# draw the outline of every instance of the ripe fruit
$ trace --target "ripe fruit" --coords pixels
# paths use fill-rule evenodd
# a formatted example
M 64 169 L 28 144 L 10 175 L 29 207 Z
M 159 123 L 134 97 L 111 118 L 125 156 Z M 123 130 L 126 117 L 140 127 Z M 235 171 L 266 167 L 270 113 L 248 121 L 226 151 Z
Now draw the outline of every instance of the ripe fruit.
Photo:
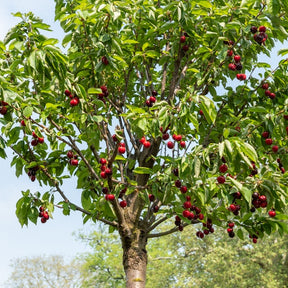
M 156 98 L 154 96 L 150 96 L 149 100 L 151 104 L 152 103 L 155 103 L 156 102 Z
M 276 96 L 276 94 L 274 93 L 270 93 L 269 97 L 270 99 L 274 99 Z
M 228 66 L 228 70 L 229 68 L 230 70 L 235 71 L 236 69 L 236 65 L 234 63 L 230 63 Z
M 271 138 L 267 138 L 265 141 L 265 142 L 267 145 L 271 145 L 273 141 L 272 140 Z
M 118 146 L 118 151 L 120 154 L 124 154 L 126 152 L 126 148 L 122 146 L 120 146 L 119 148 Z
M 122 208 L 125 208 L 127 206 L 127 202 L 125 200 L 121 200 L 123 201 L 119 201 L 121 202 L 119 203 Z
M 168 133 L 164 133 L 162 136 L 163 141 L 164 140 L 168 140 L 169 138 L 169 134 Z
M 234 61 L 237 63 L 241 61 L 241 59 L 240 55 L 235 55 L 234 57 Z
M 23 120 L 21 120 L 21 126 L 24 126 L 22 127 L 26 126 L 25 121 Z
M 185 149 L 186 145 L 185 141 L 180 141 L 180 145 L 183 149 L 184 147 Z
M 241 81 L 244 80 L 242 81 L 246 80 L 246 75 L 244 74 L 238 74 L 237 73 L 236 78 Z
M 38 139 L 33 139 L 31 142 L 32 147 L 33 146 L 36 146 L 38 143 Z
M 264 138 L 268 138 L 269 136 L 269 132 L 268 131 L 264 131 L 262 134 L 263 139 Z
M 7 112 L 7 107 L 6 106 L 2 106 L 1 108 L 0 106 L 0 114 L 5 115 Z
M 182 213 L 183 217 L 188 218 L 190 215 L 190 211 L 188 210 L 184 210 Z
M 73 152 L 72 151 L 68 151 L 67 153 L 67 157 L 71 159 L 72 157 L 73 159 Z
M 148 195 L 150 202 L 153 202 L 155 200 L 155 196 L 153 194 L 149 194 L 149 197 Z
M 72 93 L 68 90 L 65 90 L 64 92 L 66 96 L 70 96 L 71 94 Z
M 39 137 L 38 140 L 38 141 L 40 144 L 44 143 L 44 138 L 43 137 Z
M 235 204 L 230 204 L 229 209 L 229 210 L 233 212 L 237 210 L 237 208 Z
M 267 201 L 267 199 L 265 195 L 260 195 L 259 198 L 259 200 L 265 202 L 263 201 Z
M 265 90 L 265 95 L 269 97 L 270 97 L 271 93 L 269 90 Z
M 255 34 L 258 30 L 259 29 L 255 26 L 252 26 L 250 29 L 251 33 Z
M 105 158 L 101 158 L 100 160 L 100 164 L 105 165 L 107 162 Z
M 140 139 L 140 143 L 142 143 L 143 144 L 146 140 L 144 136 Z
M 183 208 L 186 209 L 190 209 L 192 205 L 190 201 L 186 201 L 185 203 L 184 201 Z
M 189 50 L 189 46 L 188 45 L 184 45 L 182 48 L 183 51 L 186 52 Z
M 152 96 L 157 96 L 158 94 L 159 93 L 155 90 L 152 91 Z
M 116 134 L 114 134 L 113 133 L 112 138 L 114 142 L 118 142 L 118 140 Z
M 186 41 L 186 37 L 184 35 L 180 37 L 180 43 L 184 43 Z
M 174 147 L 174 143 L 171 141 L 169 141 L 167 142 L 167 146 L 169 149 L 173 149 Z
M 277 153 L 279 147 L 277 145 L 273 145 L 275 146 L 272 146 L 272 151 L 275 153 Z
M 107 173 L 106 175 L 105 171 L 101 171 L 100 176 L 102 179 L 108 178 L 107 177 Z
M 70 163 L 72 166 L 77 166 L 78 164 L 78 160 L 76 159 L 72 159 L 71 158 Z
M 233 228 L 235 224 L 234 222 L 229 222 L 228 225 L 230 228 Z
M 36 139 L 38 139 L 38 137 L 34 131 L 32 133 L 32 137 Z
M 108 65 L 109 63 L 109 62 L 106 56 L 103 56 L 101 59 L 101 60 L 104 65 Z
M 151 145 L 152 144 L 148 141 L 145 141 L 143 144 L 143 145 L 145 148 L 149 148 Z
M 172 138 L 176 141 L 181 141 L 182 140 L 182 136 L 180 135 L 173 134 Z
M 266 27 L 264 26 L 260 26 L 259 28 L 259 32 L 264 32 L 265 34 L 266 30 Z
M 218 176 L 217 179 L 218 183 L 221 184 L 225 183 L 225 177 L 223 176 Z
M 107 187 L 103 187 L 102 190 L 102 191 L 103 194 L 107 194 L 109 190 L 108 189 Z
M 272 216 L 272 218 L 276 216 L 276 212 L 274 210 L 270 210 L 268 213 L 271 218 Z
M 225 173 L 228 169 L 228 168 L 226 164 L 222 164 L 219 168 L 219 170 L 221 173 Z
M 112 175 L 113 172 L 111 168 L 106 168 L 105 171 L 106 175 Z
M 182 192 L 180 193 L 184 193 L 183 194 L 187 192 L 187 186 L 181 186 L 180 191 Z
M 268 90 L 269 86 L 269 83 L 263 83 L 262 85 L 262 89 L 267 90 Z
M 75 98 L 73 98 L 70 102 L 70 106 L 74 107 L 78 105 L 78 100 Z
M 228 50 L 227 52 L 227 56 L 231 57 L 233 54 L 233 50 Z
M 175 186 L 178 188 L 182 187 L 181 186 L 181 181 L 180 180 L 176 180 L 175 182 Z
M 47 219 L 46 220 L 43 216 L 41 219 L 41 223 L 44 223 L 42 224 L 46 223 Z
M 159 206 L 155 205 L 157 206 L 154 206 L 153 210 L 155 214 L 156 213 L 159 211 Z
M 106 194 L 105 197 L 106 200 L 109 201 L 114 201 L 115 199 L 115 195 L 113 194 Z

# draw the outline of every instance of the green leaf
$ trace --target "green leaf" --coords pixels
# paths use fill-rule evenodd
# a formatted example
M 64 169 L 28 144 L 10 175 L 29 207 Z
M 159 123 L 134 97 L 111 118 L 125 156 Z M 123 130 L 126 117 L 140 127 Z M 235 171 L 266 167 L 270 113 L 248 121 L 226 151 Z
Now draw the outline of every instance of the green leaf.
M 138 174 L 152 174 L 153 172 L 153 170 L 149 168 L 145 167 L 138 167 L 134 169 L 133 172 L 133 173 Z
M 102 94 L 103 93 L 101 89 L 99 88 L 89 88 L 88 90 L 88 94 Z
M 244 237 L 242 229 L 239 228 L 237 231 L 237 233 L 236 233 L 238 237 L 242 240 L 244 240 Z
M 213 101 L 207 97 L 206 97 L 202 95 L 200 97 L 201 100 L 200 107 L 203 112 L 205 117 L 209 124 L 214 124 L 216 119 L 217 114 L 215 106 Z
M 23 115 L 27 118 L 31 117 L 31 116 L 33 112 L 33 107 L 29 106 L 25 107 L 23 111 Z

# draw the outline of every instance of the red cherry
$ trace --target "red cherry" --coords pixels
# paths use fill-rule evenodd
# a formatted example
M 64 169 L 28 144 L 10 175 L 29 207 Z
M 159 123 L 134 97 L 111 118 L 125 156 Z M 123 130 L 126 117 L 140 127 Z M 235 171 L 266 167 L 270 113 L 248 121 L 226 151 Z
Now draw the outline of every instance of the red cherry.
M 43 212 L 43 216 L 47 221 L 49 219 L 49 215 L 47 211 L 45 211 Z
M 253 238 L 252 240 L 255 245 L 257 242 L 257 238 Z
M 102 190 L 102 191 L 103 194 L 107 194 L 109 190 L 108 189 L 107 187 L 103 187 Z
M 145 141 L 143 144 L 143 145 L 145 148 L 149 148 L 151 145 L 152 144 L 148 141 Z
M 190 201 L 186 201 L 185 203 L 184 201 L 183 208 L 186 209 L 190 209 L 192 205 Z
M 140 139 L 140 143 L 142 143 L 143 144 L 146 140 L 144 136 Z
M 30 179 L 31 179 L 32 183 L 33 182 L 36 180 L 36 176 L 34 175 L 32 175 Z
M 225 183 L 225 177 L 223 176 L 218 176 L 217 179 L 218 183 L 221 184 Z
M 73 152 L 72 151 L 68 151 L 67 153 L 67 157 L 71 159 L 72 157 L 73 159 Z
M 228 50 L 227 52 L 227 56 L 231 57 L 233 54 L 233 50 Z
M 226 164 L 222 164 L 219 168 L 219 170 L 221 173 L 225 173 L 228 169 L 228 168 Z
M 119 203 L 122 208 L 125 208 L 127 206 L 127 202 L 125 200 L 121 200 L 123 201 L 119 201 L 121 202 Z
M 106 175 L 105 171 L 101 171 L 100 176 L 102 179 L 108 178 L 107 177 L 107 173 Z
M 162 136 L 163 141 L 164 140 L 168 140 L 169 138 L 169 134 L 168 133 L 164 133 Z
M 73 98 L 70 102 L 70 106 L 72 106 L 73 107 L 78 105 L 78 100 L 75 98 Z
M 274 99 L 276 96 L 276 94 L 274 93 L 270 93 L 269 97 L 270 99 Z
M 43 137 L 39 137 L 38 140 L 38 141 L 40 144 L 44 143 L 44 138 Z
M 186 210 L 185 209 L 182 213 L 183 217 L 188 218 L 190 215 L 190 211 Z
M 186 37 L 184 35 L 180 37 L 180 43 L 184 43 L 186 41 Z
M 153 202 L 155 200 L 155 196 L 153 194 L 149 194 L 149 197 L 148 195 L 150 202 Z
M 64 92 L 66 96 L 70 96 L 71 94 L 72 93 L 68 90 L 65 90 Z
M 182 187 L 181 186 L 181 181 L 180 180 L 176 180 L 175 182 L 175 186 L 178 188 Z
M 104 158 L 101 158 L 100 160 L 100 164 L 105 165 L 107 162 L 108 161 Z
M 47 219 L 46 220 L 43 216 L 41 219 L 41 223 L 46 223 Z
M 271 145 L 273 141 L 272 140 L 271 138 L 267 138 L 265 141 L 265 142 L 267 145 Z
M 107 201 L 114 201 L 115 199 L 115 195 L 111 194 L 106 194 L 105 197 Z
M 118 148 L 118 152 L 121 154 L 124 154 L 126 152 L 126 148 L 121 146 Z
M 34 131 L 32 133 L 32 137 L 36 139 L 38 139 L 38 137 Z
M 259 28 L 259 32 L 261 32 L 265 33 L 266 31 L 266 27 L 264 26 L 260 26 Z
M 0 114 L 5 115 L 7 112 L 7 107 L 6 106 L 2 106 L 0 109 Z
M 240 55 L 235 55 L 234 57 L 234 61 L 237 63 L 241 61 L 241 59 Z
M 169 141 L 167 142 L 167 146 L 169 149 L 173 149 L 174 147 L 174 143 L 171 141 Z
M 233 232 L 233 228 L 227 228 L 227 232 L 229 233 Z
M 259 200 L 265 202 L 263 201 L 267 201 L 267 199 L 265 195 L 260 195 L 259 198 Z
M 182 48 L 183 51 L 186 52 L 189 50 L 189 46 L 188 45 L 184 45 Z
M 113 172 L 111 168 L 106 168 L 105 171 L 106 175 L 112 175 Z
M 154 97 L 158 95 L 158 92 L 155 90 L 152 91 L 152 96 L 154 96 Z
M 185 149 L 186 145 L 185 141 L 180 141 L 180 145 L 183 149 L 184 147 Z
M 21 120 L 21 126 L 24 126 L 22 127 L 26 126 L 26 124 L 24 120 Z
M 273 145 L 275 146 L 272 146 L 272 150 L 274 153 L 278 153 L 277 152 L 279 148 L 277 145 Z
M 276 212 L 274 210 L 270 210 L 268 213 L 271 218 L 272 216 L 272 218 L 276 216 Z
M 204 114 L 205 113 L 201 110 L 199 110 L 199 113 L 202 117 Z
M 181 141 L 182 139 L 182 135 L 175 135 L 175 140 L 177 141 Z M 173 134 L 173 136 L 174 136 L 174 135 Z M 173 139 L 174 139 L 174 138 L 173 137 Z
M 156 98 L 154 96 L 150 96 L 149 100 L 151 103 L 155 103 L 156 102 Z
M 229 206 L 229 210 L 233 212 L 237 210 L 237 206 L 235 204 L 232 204 Z
M 153 210 L 156 214 L 159 210 L 159 206 L 155 205 L 157 206 L 154 206 Z
M 263 88 L 261 89 L 268 90 L 269 86 L 269 83 L 263 83 L 261 87 Z
M 228 66 L 228 69 L 234 71 L 236 70 L 236 65 L 234 63 L 230 63 Z
M 72 159 L 71 158 L 70 163 L 72 166 L 77 166 L 78 164 L 78 160 L 76 159 Z
M 32 147 L 33 146 L 36 146 L 38 143 L 38 139 L 33 139 L 31 142 Z
M 230 228 L 233 228 L 235 224 L 233 223 L 235 222 L 229 222 L 228 225 Z
M 118 139 L 115 133 L 114 135 L 113 133 L 112 138 L 114 142 L 118 142 Z
M 101 59 L 101 60 L 104 65 L 108 65 L 109 63 L 109 62 L 106 56 L 103 56 Z
M 204 218 L 204 216 L 201 212 L 198 217 L 200 219 L 198 220 L 203 220 Z
M 269 132 L 268 131 L 264 131 L 262 134 L 263 139 L 264 138 L 268 138 L 269 136 Z
M 181 193 L 185 194 L 187 191 L 187 186 L 181 186 L 180 190 L 181 192 Z

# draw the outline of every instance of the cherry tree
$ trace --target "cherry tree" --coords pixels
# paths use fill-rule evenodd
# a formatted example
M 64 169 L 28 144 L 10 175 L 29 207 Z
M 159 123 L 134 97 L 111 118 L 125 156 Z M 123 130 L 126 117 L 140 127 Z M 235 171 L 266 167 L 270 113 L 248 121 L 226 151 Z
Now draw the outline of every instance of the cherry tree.
M 59 21 L 65 33 L 61 49 L 58 40 L 42 35 L 49 27 L 31 13 L 15 13 L 21 19 L 0 44 L 0 83 L 1 117 L 0 156 L 6 158 L 6 149 L 12 149 L 14 156 L 11 163 L 15 168 L 17 177 L 24 174 L 48 189 L 43 195 L 36 191 L 23 191 L 17 205 L 16 214 L 21 224 L 51 221 L 54 208 L 62 209 L 64 216 L 73 211 L 82 212 L 83 222 L 98 221 L 108 224 L 110 232 L 117 230 L 121 239 L 127 287 L 145 287 L 147 257 L 146 244 L 149 239 L 183 231 L 188 224 L 199 228 L 196 235 L 191 235 L 191 241 L 200 241 L 204 237 L 213 237 L 214 228 L 227 230 L 227 237 L 251 238 L 252 243 L 273 232 L 288 232 L 285 210 L 287 199 L 287 175 L 284 168 L 288 166 L 287 148 L 288 118 L 287 103 L 288 61 L 284 58 L 273 67 L 258 60 L 260 54 L 270 55 L 276 41 L 284 42 L 287 38 L 287 2 L 278 0 L 208 1 L 151 1 L 55 0 L 55 19 Z M 64 191 L 63 186 L 67 178 L 75 178 L 75 187 L 79 192 L 79 204 L 71 201 L 71 191 Z M 176 224 L 164 232 L 157 229 L 171 217 Z M 277 53 L 284 57 L 288 49 L 282 49 Z

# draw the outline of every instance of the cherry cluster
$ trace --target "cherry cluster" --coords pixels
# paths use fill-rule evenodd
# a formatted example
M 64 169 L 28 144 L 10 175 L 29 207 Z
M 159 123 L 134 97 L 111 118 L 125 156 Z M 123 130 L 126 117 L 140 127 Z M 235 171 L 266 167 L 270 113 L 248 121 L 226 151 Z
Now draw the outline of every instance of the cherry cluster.
M 268 35 L 264 32 L 266 32 L 266 27 L 264 26 L 260 26 L 258 30 L 258 27 L 254 26 L 253 25 L 250 29 L 251 33 L 255 34 L 254 35 L 253 37 L 256 42 L 260 45 L 264 45 L 266 40 L 268 39 Z M 259 33 L 256 32 L 260 31 L 259 32 Z
M 42 206 L 40 206 L 39 211 L 39 217 L 41 218 L 41 222 L 44 223 L 46 223 L 49 218 L 49 215 L 47 211 L 44 210 L 46 209 Z
M 119 143 L 119 145 L 118 150 L 119 154 L 124 154 L 126 151 L 125 144 L 126 143 L 123 142 Z
M 33 131 L 32 133 L 32 137 L 35 138 L 31 141 L 31 145 L 33 146 L 37 146 L 40 142 L 40 144 L 44 143 L 44 138 L 42 137 L 38 137 L 36 133 Z
M 236 71 L 236 70 L 240 71 L 244 68 L 243 67 L 241 63 L 241 56 L 239 55 L 235 55 L 234 58 L 234 62 L 229 63 L 228 65 L 228 69 L 232 71 Z M 236 78 L 241 81 L 247 80 L 246 79 L 246 75 L 244 74 L 236 74 Z M 234 50 L 230 49 L 227 52 L 227 56 L 232 57 L 234 52 L 232 51 Z M 234 42 L 232 41 L 225 41 L 224 43 L 233 46 L 234 44 Z
M 252 241 L 255 245 L 257 242 L 258 236 L 254 234 L 253 235 L 249 235 L 249 238 L 253 240 Z
M 36 179 L 36 174 L 39 169 L 39 168 L 40 167 L 36 166 L 32 168 L 29 168 L 28 172 L 27 174 L 32 182 L 34 182 Z
M 228 168 L 229 167 L 225 164 L 226 162 L 226 160 L 223 156 L 221 159 L 223 163 L 224 164 L 220 165 L 219 170 L 219 172 L 224 174 L 225 173 L 227 172 Z M 220 184 L 224 184 L 226 180 L 224 175 L 221 175 L 217 177 L 217 182 Z
M 272 145 L 273 141 L 270 137 L 269 139 L 269 133 L 268 131 L 264 131 L 262 134 L 262 136 L 265 140 L 266 145 Z M 277 153 L 279 148 L 278 145 L 273 145 L 272 147 L 272 151 L 275 153 Z
M 210 233 L 214 233 L 214 229 L 212 225 L 212 220 L 208 218 L 206 222 L 207 223 L 203 223 L 203 229 L 201 232 L 200 230 L 196 232 L 196 236 L 201 239 L 205 237 L 204 236 L 209 234 Z
M 105 104 L 105 100 L 104 97 L 108 97 L 109 94 L 107 86 L 103 85 L 101 86 L 100 87 L 100 88 L 102 92 L 103 93 L 98 94 L 98 99 L 104 102 Z
M 188 35 L 185 31 L 184 36 L 183 34 L 180 38 L 180 43 L 182 44 L 186 42 L 186 37 L 187 39 Z M 182 46 L 182 50 L 185 52 L 187 52 L 189 50 L 189 46 L 186 44 Z
M 189 220 L 198 220 L 196 219 L 202 220 L 204 219 L 204 215 L 201 212 L 201 208 L 197 207 L 196 205 L 192 205 L 191 201 L 191 197 L 190 196 L 186 196 L 186 200 L 183 204 L 183 208 L 186 210 L 183 210 L 182 215 Z M 194 210 L 194 214 L 193 212 Z
M 285 172 L 285 167 L 284 169 L 282 162 L 281 164 L 281 159 L 279 158 L 278 157 L 277 161 L 279 168 L 281 171 L 283 175 Z
M 181 193 L 185 194 L 187 191 L 188 190 L 186 185 L 182 185 L 182 183 L 180 179 L 177 179 L 174 184 L 175 184 L 176 187 L 180 189 Z M 177 177 L 179 176 L 179 172 L 178 168 L 176 168 L 172 170 L 172 173 Z
M 70 106 L 73 107 L 77 106 L 79 103 L 79 99 L 76 95 L 72 94 L 70 90 L 66 89 L 64 92 L 65 95 L 71 99 L 70 102 Z
M 113 194 L 108 193 L 109 191 L 110 190 L 106 187 L 103 187 L 102 189 L 102 193 L 105 194 L 105 199 L 108 201 L 114 201 L 115 199 L 115 195 Z M 127 190 L 127 188 L 125 188 L 121 190 L 118 198 L 121 199 L 122 199 L 122 198 L 125 194 Z M 120 207 L 125 208 L 127 205 L 127 201 L 125 200 L 121 200 L 119 203 Z
M 7 114 L 8 108 L 7 110 L 8 103 L 3 101 L 1 101 L 0 110 L 0 114 L 3 115 Z
M 151 144 L 150 142 L 146 140 L 145 136 L 144 136 L 140 139 L 140 143 L 146 148 L 150 148 Z
M 230 238 L 234 238 L 235 234 L 233 230 L 233 228 L 235 225 L 235 223 L 233 222 L 228 222 L 228 226 L 227 231 Z
M 148 197 L 150 202 L 154 202 L 155 200 L 155 195 L 151 194 L 149 194 Z M 159 211 L 159 207 L 160 206 L 156 205 L 154 206 L 153 207 L 153 212 L 156 213 Z
M 100 177 L 104 179 L 108 177 L 106 176 L 111 176 L 113 172 L 111 168 L 106 166 L 107 162 L 108 161 L 104 158 L 101 158 L 100 161 L 101 166 L 100 168 L 101 172 L 100 173 Z
M 78 155 L 74 155 L 73 153 L 74 152 L 70 150 L 70 151 L 67 152 L 67 156 L 70 160 L 69 159 L 69 164 L 73 166 L 78 166 Z
M 151 96 L 147 99 L 145 103 L 148 107 L 152 107 L 153 105 L 156 101 L 156 97 L 158 94 L 158 92 L 154 90 L 152 92 L 152 96 Z
M 269 83 L 266 82 L 262 84 L 261 87 L 264 91 L 265 89 L 265 95 L 269 97 L 270 99 L 274 99 L 276 96 L 276 94 L 272 92 L 268 89 L 269 87 Z
M 255 212 L 255 209 L 257 209 L 261 207 L 262 208 L 266 208 L 267 206 L 267 197 L 265 195 L 261 195 L 257 192 L 254 192 L 252 195 L 252 203 L 253 207 L 251 208 L 251 212 Z

